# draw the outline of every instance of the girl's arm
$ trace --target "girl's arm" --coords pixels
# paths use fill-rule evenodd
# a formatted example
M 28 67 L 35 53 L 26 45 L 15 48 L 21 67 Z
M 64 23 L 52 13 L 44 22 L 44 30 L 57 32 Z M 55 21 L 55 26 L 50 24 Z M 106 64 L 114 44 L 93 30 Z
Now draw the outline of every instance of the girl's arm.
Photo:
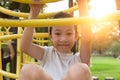
M 82 25 L 82 30 L 81 35 L 82 35 L 81 39 L 80 52 L 80 57 L 82 62 L 87 64 L 89 67 L 90 65 L 91 51 L 92 35 L 92 32 L 89 25 Z
M 13 47 L 11 43 L 12 42 L 7 42 L 7 46 L 9 47 L 10 51 L 10 58 L 13 59 L 15 55 L 15 52 Z
M 39 46 L 35 44 L 32 43 L 34 30 L 34 27 L 26 27 L 24 30 L 21 40 L 21 46 L 20 47 L 23 52 L 31 56 L 32 57 L 36 58 L 37 59 L 42 59 L 43 53 L 44 55 L 44 50 Z M 36 19 L 40 11 L 41 8 L 42 10 L 43 4 L 30 4 L 30 12 L 29 19 Z
M 81 37 L 82 35 L 81 39 L 80 52 L 80 57 L 82 62 L 88 64 L 86 65 L 90 66 L 90 62 L 91 52 L 91 44 L 92 40 L 91 42 L 92 38 L 92 33 L 90 25 L 84 24 L 85 25 L 80 25 L 81 27 Z M 77 0 L 79 9 L 80 16 L 87 16 L 88 14 L 88 7 L 87 0 Z

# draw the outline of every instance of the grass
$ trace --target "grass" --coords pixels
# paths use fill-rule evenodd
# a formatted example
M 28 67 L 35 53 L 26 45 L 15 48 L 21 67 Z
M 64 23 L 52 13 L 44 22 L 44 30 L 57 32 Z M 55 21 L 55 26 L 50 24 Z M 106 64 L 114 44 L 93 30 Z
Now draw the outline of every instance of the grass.
M 115 80 L 120 80 L 120 59 L 116 59 L 111 57 L 92 57 L 92 61 L 90 62 L 92 62 L 91 71 L 93 76 L 97 76 L 99 79 L 100 80 L 105 80 L 105 77 L 114 77 Z

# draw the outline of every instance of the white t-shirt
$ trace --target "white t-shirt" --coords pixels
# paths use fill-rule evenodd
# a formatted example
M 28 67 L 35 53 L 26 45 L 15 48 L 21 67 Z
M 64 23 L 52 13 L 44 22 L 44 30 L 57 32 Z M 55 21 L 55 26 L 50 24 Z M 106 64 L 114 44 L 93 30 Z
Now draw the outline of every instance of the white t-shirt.
M 43 69 L 44 70 L 50 75 L 51 75 L 54 80 L 61 80 L 62 77 L 67 71 L 70 66 L 76 63 L 81 62 L 80 58 L 80 54 L 74 54 L 76 55 L 70 54 L 61 53 L 54 49 L 52 45 L 51 47 L 44 47 L 45 51 L 43 58 L 40 62 L 41 65 Z

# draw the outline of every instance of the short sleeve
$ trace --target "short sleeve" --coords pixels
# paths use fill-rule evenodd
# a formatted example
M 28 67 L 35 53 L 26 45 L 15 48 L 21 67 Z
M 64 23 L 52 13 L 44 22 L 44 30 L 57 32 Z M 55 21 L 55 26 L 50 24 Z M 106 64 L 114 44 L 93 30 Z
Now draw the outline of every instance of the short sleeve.
M 49 46 L 45 46 L 44 48 L 43 46 L 44 51 L 45 51 L 42 59 L 41 60 L 37 60 L 40 62 L 41 66 L 44 66 L 44 62 L 45 64 L 49 59 L 50 54 L 51 55 L 53 48 L 53 46 L 47 47 Z
M 80 55 L 80 53 L 76 53 L 74 57 L 75 62 L 81 62 Z

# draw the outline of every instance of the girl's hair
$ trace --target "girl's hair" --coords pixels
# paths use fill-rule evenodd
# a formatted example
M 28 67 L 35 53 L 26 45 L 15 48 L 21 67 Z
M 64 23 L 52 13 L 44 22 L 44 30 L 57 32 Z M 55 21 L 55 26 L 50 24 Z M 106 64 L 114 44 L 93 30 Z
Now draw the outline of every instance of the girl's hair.
M 55 19 L 58 18 L 68 18 L 73 17 L 73 15 L 69 13 L 65 12 L 59 12 L 55 15 L 54 16 L 53 18 Z M 77 45 L 76 47 L 76 41 L 72 49 L 70 50 L 75 54 L 77 51 L 77 47 L 76 49 Z M 77 30 L 77 26 L 75 25 L 74 24 L 75 30 L 76 35 L 78 35 Z M 50 36 L 52 33 L 51 34 L 52 30 L 52 26 L 51 28 L 50 26 L 49 31 Z M 68 24 L 69 24 L 69 23 L 68 22 Z

